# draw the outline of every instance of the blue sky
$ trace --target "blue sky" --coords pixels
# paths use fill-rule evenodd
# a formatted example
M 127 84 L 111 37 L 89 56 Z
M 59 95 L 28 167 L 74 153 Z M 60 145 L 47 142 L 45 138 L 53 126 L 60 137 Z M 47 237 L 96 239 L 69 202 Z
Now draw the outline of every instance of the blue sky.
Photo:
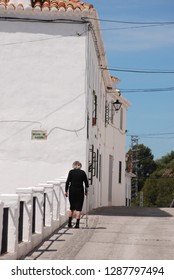
M 129 22 L 143 22 L 140 24 L 129 24 L 113 22 L 100 21 L 102 34 L 107 56 L 108 67 L 124 70 L 154 70 L 158 71 L 169 70 L 174 72 L 174 24 L 164 24 L 166 22 L 174 22 L 174 0 L 148 0 L 144 1 L 136 0 L 92 0 L 88 2 L 93 4 L 97 11 L 100 19 Z M 162 73 L 158 74 L 150 73 L 137 73 L 117 71 L 111 71 L 111 74 L 118 77 L 121 81 L 117 86 L 121 90 L 124 97 L 130 101 L 132 105 L 129 109 L 127 115 L 127 135 L 135 135 L 139 136 L 139 144 L 143 144 L 151 149 L 155 159 L 159 158 L 174 150 L 174 91 L 153 91 L 151 89 L 164 89 L 174 87 L 174 73 Z M 150 89 L 151 92 L 125 92 L 130 89 Z M 163 24 L 155 26 L 148 26 L 143 23 L 150 23 L 159 22 Z M 127 149 L 129 149 L 131 142 L 130 136 L 127 136 Z

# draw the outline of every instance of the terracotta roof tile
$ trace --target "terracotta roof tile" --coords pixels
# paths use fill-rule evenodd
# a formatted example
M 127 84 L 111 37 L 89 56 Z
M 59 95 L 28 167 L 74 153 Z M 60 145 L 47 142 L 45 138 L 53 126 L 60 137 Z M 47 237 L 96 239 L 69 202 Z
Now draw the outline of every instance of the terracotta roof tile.
M 9 10 L 9 9 L 18 10 L 18 9 L 23 10 L 32 9 L 33 12 L 36 8 L 37 11 L 38 9 L 42 11 L 48 10 L 50 11 L 52 10 L 57 11 L 62 10 L 66 11 L 70 10 L 74 11 L 77 10 L 81 11 L 86 10 L 90 11 L 91 10 L 94 8 L 92 4 L 89 4 L 85 2 L 78 0 L 32 0 L 34 1 L 28 0 L 0 0 L 0 10 L 4 9 Z

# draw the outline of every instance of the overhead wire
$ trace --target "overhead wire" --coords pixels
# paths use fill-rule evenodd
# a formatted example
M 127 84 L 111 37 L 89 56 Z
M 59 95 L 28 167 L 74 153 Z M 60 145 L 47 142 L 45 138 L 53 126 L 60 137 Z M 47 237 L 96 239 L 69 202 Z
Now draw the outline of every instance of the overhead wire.
M 171 140 L 169 139 L 174 139 L 174 132 L 165 132 L 163 133 L 154 133 L 140 134 L 136 134 L 141 140 L 141 138 L 152 139 L 150 140 L 154 139 L 169 140 L 167 139 Z M 127 134 L 127 137 L 131 137 L 132 135 Z M 168 135 L 170 137 L 165 137 Z
M 82 17 L 82 19 L 86 20 L 86 19 L 90 20 L 94 20 L 102 22 L 118 23 L 121 24 L 141 24 L 146 25 L 153 24 L 166 25 L 170 25 L 174 24 L 174 21 L 155 21 L 151 22 L 150 20 L 150 22 L 136 21 L 137 22 L 133 21 L 123 21 L 119 20 L 105 19 L 98 18 L 88 17 Z
M 151 24 L 147 25 L 134 26 L 124 27 L 117 27 L 113 28 L 115 27 L 109 28 L 101 28 L 101 31 L 109 31 L 120 30 L 135 29 L 145 28 L 158 27 L 162 25 L 160 24 Z
M 33 124 L 36 123 L 41 125 L 41 122 L 37 121 L 22 120 L 0 120 L 0 123 L 14 123 L 12 122 L 17 123 L 29 123 Z
M 155 93 L 167 91 L 174 91 L 174 87 L 168 87 L 164 88 L 157 88 L 141 89 L 121 89 L 120 87 L 120 91 L 124 93 L 134 93 L 138 92 L 143 93 L 148 92 L 146 93 L 151 92 L 155 92 Z
M 70 19 L 60 18 L 50 19 L 46 18 L 48 19 L 31 18 L 27 18 L 13 17 L 5 16 L 7 17 L 3 16 L 4 17 L 0 16 L 0 21 L 9 21 L 16 22 L 14 21 L 26 22 L 30 22 L 35 23 L 39 22 L 44 23 L 62 23 L 62 22 L 66 23 L 77 24 L 75 23 L 82 24 L 86 23 L 86 19 L 85 21 L 82 17 L 81 20 L 75 19 Z
M 174 70 L 149 70 L 143 69 L 145 70 L 141 69 L 123 69 L 119 68 L 105 67 L 101 67 L 102 70 L 121 72 L 139 73 L 148 74 L 174 74 Z
M 52 40 L 61 39 L 64 37 L 62 36 L 53 36 L 51 37 L 43 38 L 31 40 L 25 41 L 14 42 L 6 43 L 0 43 L 0 46 L 7 46 L 14 45 L 25 44 L 39 42 Z M 77 36 L 77 37 L 81 36 L 84 32 L 81 34 L 79 34 L 75 33 L 66 35 L 66 37 Z
M 158 22 L 152 21 L 154 22 L 139 22 L 127 21 L 109 20 L 105 19 L 87 18 L 90 19 L 97 20 L 103 22 L 122 24 L 126 24 L 139 25 L 139 26 L 116 27 L 109 28 L 105 28 L 101 29 L 103 31 L 127 29 L 140 28 L 145 28 L 170 25 L 173 25 L 174 23 L 173 21 Z M 104 68 L 103 67 L 100 69 L 112 71 L 136 73 L 149 74 L 173 74 L 174 70 L 152 70 L 142 69 L 123 69 L 112 67 L 110 67 Z M 173 91 L 174 87 L 168 87 L 167 88 L 163 88 L 143 89 L 129 89 L 125 90 L 123 89 L 120 91 L 129 92 L 150 92 Z M 159 138 L 166 139 L 166 135 L 168 135 L 171 133 L 166 133 L 162 134 L 157 134 L 148 136 L 141 136 L 140 134 L 140 137 L 148 137 Z M 168 138 L 172 140 L 173 137 Z M 165 138 L 164 137 L 160 136 L 165 136 Z
M 138 135 L 136 134 L 138 137 L 147 136 L 152 136 L 165 135 L 174 135 L 174 132 L 165 132 L 163 133 L 153 133 L 139 134 Z M 126 135 L 129 136 L 133 136 L 131 135 Z
M 41 19 L 19 18 L 9 17 L 0 17 L 0 21 L 12 21 L 29 22 L 34 23 L 38 22 L 47 23 L 63 23 L 61 22 L 68 23 L 82 23 L 80 24 L 89 23 L 85 20 L 95 20 L 105 22 L 115 23 L 122 24 L 126 24 L 141 25 L 139 26 L 135 26 L 110 28 L 101 28 L 101 32 L 102 31 L 120 30 L 127 29 L 144 28 L 155 27 L 165 25 L 170 25 L 174 24 L 174 22 L 142 22 L 124 21 L 112 20 L 104 19 L 100 19 L 85 17 L 81 17 L 81 20 L 74 20 L 68 19 L 70 20 L 60 19 L 49 19 L 51 20 L 45 19 L 47 20 Z M 32 42 L 52 40 L 53 39 L 60 38 L 62 37 L 55 37 L 55 36 L 51 38 L 44 38 L 36 40 L 31 40 L 26 42 L 22 42 L 6 43 L 0 44 L 0 46 L 11 45 L 13 45 L 23 43 L 32 43 Z M 76 34 L 71 34 L 67 36 L 73 36 Z M 84 33 L 80 34 L 81 35 Z

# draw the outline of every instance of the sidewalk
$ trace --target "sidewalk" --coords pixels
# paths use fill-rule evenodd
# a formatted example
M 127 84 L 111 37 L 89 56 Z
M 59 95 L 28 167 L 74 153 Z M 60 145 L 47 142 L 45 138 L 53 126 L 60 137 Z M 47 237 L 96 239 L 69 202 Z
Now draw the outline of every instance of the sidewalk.
M 81 220 L 80 229 L 68 229 L 67 224 L 55 231 L 53 235 L 48 238 L 24 259 L 28 260 L 87 260 L 100 260 L 104 259 L 111 260 L 122 260 L 124 259 L 131 260 L 139 259 L 174 260 L 174 208 L 139 208 L 117 207 L 103 207 L 94 210 L 88 214 L 88 223 L 89 227 L 86 227 L 86 216 L 84 215 Z

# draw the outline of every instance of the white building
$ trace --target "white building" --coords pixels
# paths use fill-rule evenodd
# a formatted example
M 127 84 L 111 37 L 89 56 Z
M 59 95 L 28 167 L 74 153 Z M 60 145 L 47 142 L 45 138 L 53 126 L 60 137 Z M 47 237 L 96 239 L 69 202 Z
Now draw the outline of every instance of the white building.
M 44 182 L 62 176 L 66 176 L 74 160 L 80 160 L 89 177 L 90 187 L 90 208 L 108 205 L 126 205 L 125 174 L 125 148 L 126 114 L 127 109 L 130 104 L 120 95 L 119 91 L 115 89 L 115 85 L 119 80 L 110 76 L 107 66 L 104 46 L 102 40 L 97 14 L 92 5 L 77 0 L 51 1 L 41 1 L 19 0 L 0 0 L 0 132 L 0 193 L 15 193 L 16 188 L 36 186 L 40 182 Z M 122 104 L 121 108 L 116 114 L 112 104 L 118 99 Z

